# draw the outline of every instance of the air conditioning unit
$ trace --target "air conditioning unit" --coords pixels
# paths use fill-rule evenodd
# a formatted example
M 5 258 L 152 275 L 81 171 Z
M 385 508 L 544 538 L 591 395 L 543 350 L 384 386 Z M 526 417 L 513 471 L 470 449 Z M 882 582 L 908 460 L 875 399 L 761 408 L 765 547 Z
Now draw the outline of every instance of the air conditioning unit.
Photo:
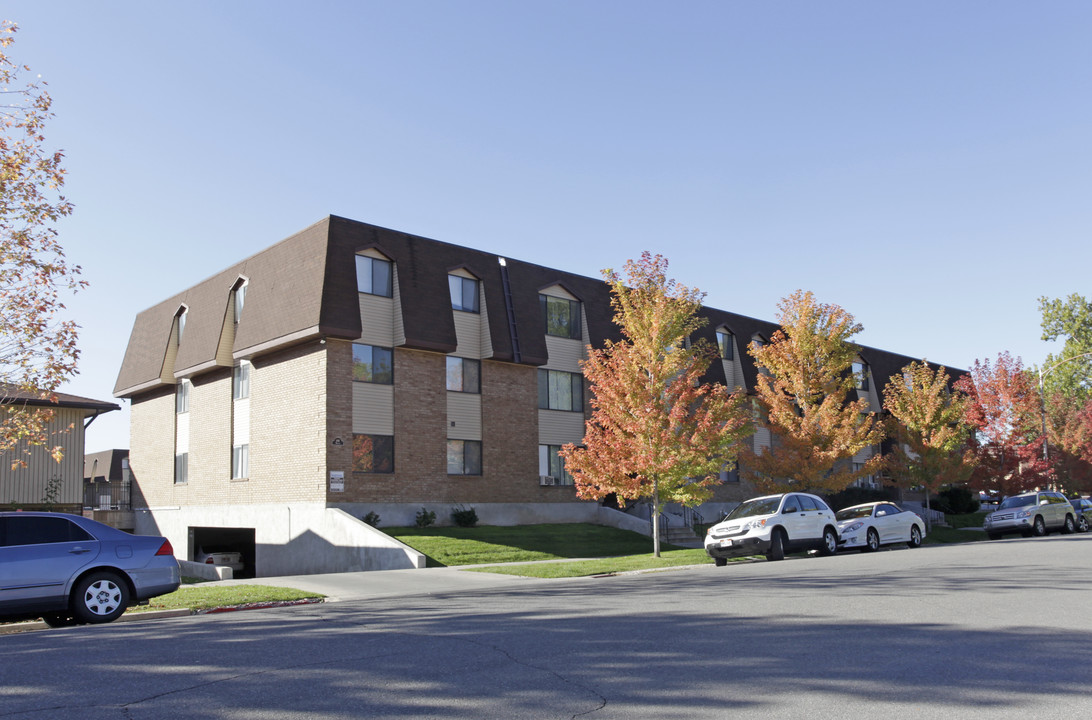
M 546 475 L 547 476 L 540 476 L 540 486 L 552 486 L 556 484 L 556 480 L 554 477 Z

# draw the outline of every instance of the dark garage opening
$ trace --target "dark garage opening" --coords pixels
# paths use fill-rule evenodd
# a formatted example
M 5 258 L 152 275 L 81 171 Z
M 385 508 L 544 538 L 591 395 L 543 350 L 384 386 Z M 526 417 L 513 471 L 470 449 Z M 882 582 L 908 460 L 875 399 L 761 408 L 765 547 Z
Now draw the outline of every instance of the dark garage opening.
M 243 563 L 243 570 L 234 572 L 233 576 L 237 578 L 255 578 L 255 528 L 189 527 L 189 559 L 195 561 L 203 554 L 227 552 L 239 552 Z

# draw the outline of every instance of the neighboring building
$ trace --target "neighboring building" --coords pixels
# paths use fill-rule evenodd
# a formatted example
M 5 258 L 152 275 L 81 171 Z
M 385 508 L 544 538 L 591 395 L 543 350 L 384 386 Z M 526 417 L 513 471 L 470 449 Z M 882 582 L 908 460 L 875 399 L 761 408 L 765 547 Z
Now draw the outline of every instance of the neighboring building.
M 473 506 L 483 524 L 547 522 L 599 522 L 606 515 L 595 502 L 579 501 L 556 452 L 563 443 L 580 443 L 591 407 L 579 366 L 588 346 L 619 339 L 606 282 L 341 218 L 330 217 L 137 315 L 114 394 L 132 401 L 130 457 L 137 531 L 164 534 L 191 559 L 214 548 L 242 550 L 252 571 L 260 575 L 408 566 L 405 552 L 396 545 L 388 546 L 357 519 L 375 511 L 385 526 L 412 525 L 418 510 L 431 508 L 444 523 L 455 506 Z M 754 387 L 756 368 L 744 349 L 750 340 L 770 338 L 776 324 L 705 307 L 708 324 L 699 334 L 721 348 L 722 361 L 712 365 L 707 378 L 731 386 Z M 912 359 L 865 348 L 860 361 L 877 378 L 887 378 Z M 752 494 L 732 472 L 717 491 L 715 509 Z M 861 389 L 877 409 L 881 399 L 873 387 Z
M 125 449 L 113 449 L 86 455 L 84 459 L 84 479 L 83 512 L 87 516 L 120 529 L 132 531 L 135 525 L 131 504 L 131 481 L 129 469 L 129 452 Z
M 47 430 L 50 448 L 59 444 L 63 449 L 63 459 L 58 463 L 50 454 L 47 448 L 33 446 L 29 454 L 24 454 L 22 447 L 0 456 L 0 509 L 18 508 L 28 510 L 46 509 L 79 514 L 83 507 L 83 469 L 85 441 L 85 428 L 100 414 L 121 409 L 115 404 L 56 392 L 56 402 L 51 402 L 7 386 L 0 388 L 0 405 L 19 405 L 52 410 L 56 413 Z M 12 464 L 17 455 L 26 460 L 27 466 L 13 469 Z

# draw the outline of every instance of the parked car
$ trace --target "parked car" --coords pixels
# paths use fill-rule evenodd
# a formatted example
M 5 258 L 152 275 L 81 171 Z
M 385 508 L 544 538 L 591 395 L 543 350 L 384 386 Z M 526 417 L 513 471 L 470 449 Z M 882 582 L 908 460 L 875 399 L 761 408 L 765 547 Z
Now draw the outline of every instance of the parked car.
M 704 542 L 705 550 L 718 566 L 726 565 L 728 558 L 762 554 L 769 560 L 782 560 L 786 552 L 805 550 L 817 550 L 822 554 L 829 555 L 837 552 L 838 540 L 834 513 L 820 497 L 804 493 L 787 493 L 756 498 L 745 501 L 731 511 L 724 520 L 709 528 Z
M 839 510 L 836 514 L 837 526 L 839 537 L 839 548 L 850 549 L 859 549 L 866 552 L 878 550 L 883 545 L 906 543 L 911 548 L 916 548 L 921 546 L 926 531 L 923 519 L 914 512 L 905 510 L 890 502 L 874 502 L 854 506 Z
M 235 574 L 243 571 L 245 565 L 240 552 L 228 551 L 206 553 L 200 550 L 197 555 L 197 562 L 219 566 L 225 566 L 231 568 Z
M 1043 536 L 1055 531 L 1070 533 L 1075 531 L 1076 525 L 1074 508 L 1062 493 L 1051 491 L 1032 491 L 1002 499 L 998 509 L 985 517 L 983 527 L 990 539 L 998 539 L 1006 534 L 1019 533 L 1025 536 Z
M 1069 501 L 1076 514 L 1075 523 L 1076 521 L 1076 528 L 1078 532 L 1088 532 L 1092 522 L 1092 500 L 1085 498 L 1074 498 Z
M 52 627 L 86 623 L 103 623 L 115 620 L 130 606 L 177 589 L 180 584 L 179 567 L 170 542 L 162 537 L 133 535 L 81 516 L 43 512 L 1 512 L 0 517 L 0 619 L 9 620 L 41 617 Z

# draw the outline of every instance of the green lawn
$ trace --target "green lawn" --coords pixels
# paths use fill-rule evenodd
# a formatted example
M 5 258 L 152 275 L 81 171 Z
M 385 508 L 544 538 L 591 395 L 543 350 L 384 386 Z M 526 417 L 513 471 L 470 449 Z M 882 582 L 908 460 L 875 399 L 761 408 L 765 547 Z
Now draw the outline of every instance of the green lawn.
M 505 526 L 402 528 L 382 528 L 384 532 L 426 555 L 428 567 L 458 566 L 475 564 L 520 562 L 574 558 L 598 558 L 646 554 L 651 555 L 653 548 L 651 538 L 638 533 L 589 524 L 545 524 L 541 525 Z M 665 551 L 680 550 L 675 546 L 663 543 L 661 549 Z
M 140 612 L 181 609 L 206 610 L 214 608 L 261 603 L 283 602 L 325 597 L 312 592 L 306 592 L 290 588 L 256 585 L 210 586 L 205 585 L 183 586 L 174 592 L 153 598 L 145 605 L 130 608 L 127 612 Z

